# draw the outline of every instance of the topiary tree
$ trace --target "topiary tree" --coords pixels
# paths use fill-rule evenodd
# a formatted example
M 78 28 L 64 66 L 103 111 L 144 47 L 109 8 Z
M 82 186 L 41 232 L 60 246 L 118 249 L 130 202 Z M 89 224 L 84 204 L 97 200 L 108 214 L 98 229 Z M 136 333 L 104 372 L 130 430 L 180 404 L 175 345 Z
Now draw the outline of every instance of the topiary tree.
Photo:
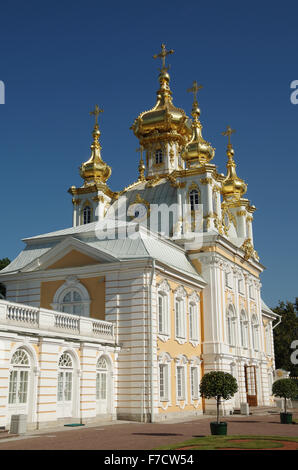
M 219 406 L 222 399 L 227 400 L 233 397 L 238 390 L 238 386 L 236 380 L 231 374 L 219 371 L 216 371 L 205 374 L 202 378 L 200 384 L 200 392 L 201 396 L 208 399 L 211 398 L 215 398 L 217 403 L 217 423 L 219 423 Z
M 284 408 L 286 414 L 287 412 L 287 408 L 286 400 L 289 399 L 293 399 L 297 396 L 298 392 L 298 388 L 295 380 L 288 378 L 284 379 L 280 379 L 274 382 L 272 387 L 272 391 L 273 395 L 279 397 L 284 398 Z

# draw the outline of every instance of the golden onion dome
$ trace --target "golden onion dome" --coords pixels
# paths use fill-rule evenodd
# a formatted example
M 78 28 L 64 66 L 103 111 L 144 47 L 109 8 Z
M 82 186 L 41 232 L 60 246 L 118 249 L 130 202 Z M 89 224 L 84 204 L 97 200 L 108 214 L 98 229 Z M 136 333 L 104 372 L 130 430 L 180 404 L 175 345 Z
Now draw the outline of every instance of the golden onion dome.
M 231 144 L 229 142 L 227 150 L 228 161 L 227 166 L 227 174 L 226 178 L 222 181 L 222 193 L 224 201 L 233 202 L 237 201 L 245 194 L 247 190 L 247 186 L 245 182 L 237 176 L 236 171 L 236 164 L 234 160 L 234 151 Z
M 99 109 L 96 104 L 95 110 L 90 113 L 96 115 L 96 122 L 92 133 L 93 137 L 93 141 L 90 147 L 91 149 L 91 155 L 90 159 L 81 165 L 80 170 L 80 174 L 87 184 L 89 183 L 98 182 L 105 183 L 110 176 L 112 171 L 110 167 L 102 160 L 101 155 L 101 146 L 99 140 L 100 134 L 99 126 L 97 121 L 99 113 L 103 111 Z
M 169 86 L 170 77 L 167 68 L 163 67 L 160 72 L 159 77 L 160 87 L 157 93 L 157 101 L 155 106 L 150 110 L 142 112 L 134 122 L 131 128 L 136 136 L 142 142 L 144 138 L 154 133 L 160 133 L 169 132 L 173 135 L 179 136 L 179 140 L 184 143 L 189 139 L 191 131 L 187 122 L 188 118 L 183 109 L 177 108 L 172 101 L 172 93 Z
M 202 135 L 202 125 L 199 119 L 200 115 L 200 111 L 197 100 L 195 99 L 193 104 L 192 111 L 193 120 L 192 125 L 192 136 L 190 140 L 186 145 L 184 150 L 182 154 L 182 158 L 186 161 L 187 167 L 199 165 L 203 165 L 207 163 L 212 160 L 215 154 L 215 150 L 210 143 L 205 140 Z

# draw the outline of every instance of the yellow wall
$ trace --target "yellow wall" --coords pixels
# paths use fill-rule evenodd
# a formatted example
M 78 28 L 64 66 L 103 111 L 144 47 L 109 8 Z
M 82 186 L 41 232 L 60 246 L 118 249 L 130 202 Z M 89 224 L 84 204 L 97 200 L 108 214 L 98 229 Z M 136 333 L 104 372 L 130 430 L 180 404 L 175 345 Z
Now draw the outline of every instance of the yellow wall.
M 202 344 L 203 321 L 202 309 L 202 299 L 199 305 L 199 319 L 198 323 L 199 327 L 199 342 L 198 346 L 194 346 L 188 341 L 183 344 L 179 344 L 177 340 L 175 340 L 175 321 L 174 298 L 174 291 L 181 285 L 169 279 L 167 279 L 171 289 L 170 295 L 171 329 L 171 334 L 168 341 L 164 342 L 159 339 L 157 341 L 157 346 L 159 350 L 159 354 L 163 352 L 167 352 L 174 358 L 180 355 L 184 355 L 189 359 L 193 356 L 200 356 L 202 352 L 201 342 Z M 173 405 L 168 407 L 165 411 L 162 407 L 158 408 L 160 413 L 164 413 L 181 411 L 181 408 L 177 405 L 175 405 L 176 399 L 176 364 L 172 360 L 171 369 L 171 401 Z M 195 409 L 193 404 L 191 403 L 190 388 L 190 364 L 187 364 L 187 389 L 188 395 L 187 399 L 188 403 L 183 409 L 185 411 L 190 411 Z M 188 296 L 195 290 L 184 286 Z M 189 321 L 187 321 L 187 339 L 189 336 Z M 157 277 L 157 283 L 159 283 L 164 277 L 161 278 Z M 196 291 L 199 297 L 200 295 L 200 290 Z M 199 405 L 198 410 L 202 409 L 202 405 Z M 193 403 L 197 404 L 197 400 Z
M 80 279 L 81 284 L 86 288 L 89 294 L 91 300 L 90 311 L 90 317 L 102 320 L 105 320 L 105 277 L 91 277 L 93 278 Z M 41 294 L 40 307 L 48 309 L 52 309 L 51 305 L 53 302 L 54 296 L 59 287 L 60 287 L 66 282 L 63 280 L 59 281 L 49 281 L 41 283 Z
M 59 269 L 71 267 L 77 267 L 95 264 L 98 264 L 99 262 L 93 258 L 90 257 L 76 250 L 72 250 L 63 257 L 60 259 L 55 263 L 47 268 L 48 269 Z

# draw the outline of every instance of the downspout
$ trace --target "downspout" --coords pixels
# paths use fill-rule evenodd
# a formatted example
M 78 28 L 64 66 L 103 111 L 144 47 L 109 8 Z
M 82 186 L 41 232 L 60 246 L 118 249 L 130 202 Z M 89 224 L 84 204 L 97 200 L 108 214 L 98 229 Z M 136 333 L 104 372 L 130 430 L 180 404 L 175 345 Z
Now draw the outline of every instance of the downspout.
M 272 330 L 281 323 L 282 319 L 282 317 L 283 316 L 276 314 L 279 318 L 278 322 L 273 326 L 272 325 Z
M 152 299 L 153 301 L 152 291 L 155 274 L 155 259 L 152 259 L 152 268 L 151 272 L 150 281 L 148 285 L 148 294 L 149 304 L 149 331 L 150 339 L 149 337 L 150 357 L 150 389 L 151 393 L 150 394 L 151 416 L 150 422 L 153 423 L 154 421 L 154 392 L 153 394 L 154 388 L 153 382 L 154 368 L 153 345 L 153 330 L 152 307 Z

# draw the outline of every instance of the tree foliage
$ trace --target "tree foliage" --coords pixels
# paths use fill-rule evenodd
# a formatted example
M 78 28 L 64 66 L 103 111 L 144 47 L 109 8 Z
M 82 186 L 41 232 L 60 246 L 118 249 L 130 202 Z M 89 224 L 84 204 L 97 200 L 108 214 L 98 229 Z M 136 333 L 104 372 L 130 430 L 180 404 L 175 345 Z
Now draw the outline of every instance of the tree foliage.
M 4 259 L 0 259 L 0 271 L 10 264 L 10 260 L 7 258 L 2 258 Z M 4 285 L 0 283 L 0 299 L 2 295 L 5 298 L 6 290 Z
M 285 413 L 286 411 L 286 399 L 295 399 L 298 393 L 298 388 L 295 380 L 287 378 L 285 379 L 281 379 L 274 382 L 272 387 L 272 391 L 273 395 L 279 397 L 284 398 L 285 408 Z
M 279 304 L 276 308 L 272 309 L 275 313 L 281 315 L 281 323 L 273 330 L 274 334 L 275 365 L 277 369 L 283 369 L 289 371 L 292 377 L 298 377 L 298 365 L 293 364 L 291 361 L 291 355 L 294 350 L 290 348 L 293 341 L 298 340 L 298 299 L 297 297 L 294 304 L 288 301 L 286 302 L 279 302 Z
M 232 398 L 234 394 L 238 391 L 238 387 L 236 379 L 230 374 L 220 371 L 214 371 L 204 375 L 201 380 L 200 385 L 200 392 L 201 396 L 208 399 L 211 398 L 215 398 L 217 402 L 217 422 L 219 422 L 219 406 L 221 399 L 226 400 Z

